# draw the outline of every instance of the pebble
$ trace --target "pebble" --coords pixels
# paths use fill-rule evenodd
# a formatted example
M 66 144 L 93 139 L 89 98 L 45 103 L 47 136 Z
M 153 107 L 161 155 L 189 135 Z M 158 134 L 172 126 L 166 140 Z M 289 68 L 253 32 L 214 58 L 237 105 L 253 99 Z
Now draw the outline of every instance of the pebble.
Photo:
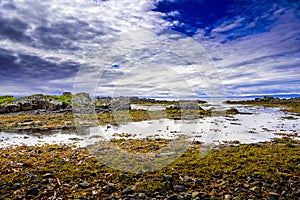
M 185 187 L 182 185 L 175 185 L 174 187 L 174 191 L 177 192 L 181 192 L 185 190 Z
M 85 188 L 89 188 L 90 187 L 90 183 L 86 182 L 81 182 L 83 183 L 79 183 L 78 186 L 85 189 Z
M 202 184 L 202 179 L 197 179 L 195 182 L 195 184 L 201 186 Z

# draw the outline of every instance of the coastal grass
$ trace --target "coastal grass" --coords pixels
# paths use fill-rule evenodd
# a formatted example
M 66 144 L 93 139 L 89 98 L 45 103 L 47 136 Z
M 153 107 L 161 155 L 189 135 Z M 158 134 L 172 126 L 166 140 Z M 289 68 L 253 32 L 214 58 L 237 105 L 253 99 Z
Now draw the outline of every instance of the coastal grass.
M 12 96 L 0 96 L 0 105 L 5 103 L 9 103 L 13 102 L 16 98 L 15 98 Z

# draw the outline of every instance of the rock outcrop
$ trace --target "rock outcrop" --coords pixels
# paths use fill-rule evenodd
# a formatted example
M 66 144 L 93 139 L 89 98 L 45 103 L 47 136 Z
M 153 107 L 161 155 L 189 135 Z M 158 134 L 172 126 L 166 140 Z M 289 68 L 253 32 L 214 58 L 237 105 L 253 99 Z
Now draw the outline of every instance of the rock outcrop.
M 56 101 L 55 99 L 46 99 L 42 96 L 30 96 L 32 97 L 21 98 L 17 100 L 7 104 L 0 105 L 0 114 L 13 113 L 25 111 L 33 111 L 37 110 L 46 111 L 59 111 L 61 110 L 70 109 L 69 105 L 63 102 Z

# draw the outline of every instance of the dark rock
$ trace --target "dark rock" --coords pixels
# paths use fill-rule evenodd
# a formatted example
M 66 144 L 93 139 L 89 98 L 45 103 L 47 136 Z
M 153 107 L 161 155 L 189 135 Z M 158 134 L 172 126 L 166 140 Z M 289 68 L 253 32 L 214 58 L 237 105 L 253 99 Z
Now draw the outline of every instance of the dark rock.
M 170 105 L 166 107 L 166 110 L 179 110 L 182 108 L 180 106 L 174 105 Z
M 61 95 L 66 96 L 71 96 L 73 94 L 70 92 L 63 92 L 63 94 Z
M 25 199 L 25 196 L 19 196 L 13 199 L 14 200 L 21 200 Z
M 124 195 L 133 194 L 134 193 L 134 189 L 130 187 L 125 189 L 122 191 L 123 196 Z
M 119 179 L 121 181 L 126 180 L 124 179 L 129 179 L 131 177 L 126 175 L 127 174 L 120 174 Z
M 124 197 L 124 200 L 136 200 L 136 196 L 134 195 L 126 195 L 128 196 Z
M 33 109 L 33 106 L 28 102 L 23 102 L 25 103 L 21 104 L 21 110 L 24 111 L 28 111 Z
M 180 106 L 182 110 L 204 110 L 197 104 L 199 103 L 192 102 L 186 101 L 188 102 L 180 102 Z
M 171 175 L 166 175 L 163 177 L 163 181 L 173 181 L 173 176 Z
M 42 95 L 34 95 L 24 98 L 20 98 L 9 104 L 2 105 L 0 108 L 0 113 L 2 114 L 6 113 L 25 112 L 40 110 L 54 111 L 56 110 L 65 109 L 68 105 L 64 103 L 60 102 L 57 101 L 53 99 L 49 100 L 45 97 Z
M 174 187 L 174 191 L 177 192 L 181 192 L 185 190 L 185 187 L 182 185 L 175 185 Z
M 203 183 L 202 179 L 197 179 L 195 182 L 196 185 L 202 186 L 203 185 L 202 181 Z
M 227 110 L 226 109 L 226 114 L 237 114 L 240 112 L 235 108 L 231 108 Z
M 165 184 L 165 188 L 168 190 L 173 190 L 173 183 L 170 181 L 166 181 Z
M 37 187 L 35 187 L 30 189 L 26 192 L 26 196 L 30 195 L 35 196 L 37 196 L 39 192 L 39 191 Z
M 122 98 L 121 96 L 120 98 L 116 98 L 112 100 L 110 106 L 111 106 L 111 110 L 114 111 L 130 110 L 131 109 L 129 101 L 129 99 L 125 97 Z
M 164 200 L 178 200 L 179 199 L 177 195 L 172 195 L 167 198 Z

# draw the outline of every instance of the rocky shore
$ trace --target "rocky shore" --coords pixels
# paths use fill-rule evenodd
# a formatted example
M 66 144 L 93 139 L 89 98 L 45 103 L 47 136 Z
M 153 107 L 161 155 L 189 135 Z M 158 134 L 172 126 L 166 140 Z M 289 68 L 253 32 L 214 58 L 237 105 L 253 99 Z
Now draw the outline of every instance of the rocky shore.
M 66 101 L 59 101 L 54 98 L 50 96 L 38 95 L 34 95 L 27 97 L 17 98 L 9 102 L 5 102 L 1 104 L 0 105 L 0 114 L 19 113 L 29 113 L 33 114 L 48 113 L 64 113 L 71 112 L 72 109 L 71 104 L 71 99 L 68 92 L 62 96 L 68 98 L 68 100 Z M 5 96 L 6 98 L 9 96 Z M 12 95 L 11 98 L 13 98 Z
M 225 103 L 234 105 L 235 104 L 249 105 L 256 106 L 275 107 L 281 107 L 283 111 L 300 114 L 300 97 L 292 98 L 278 98 L 265 96 L 262 98 L 256 98 L 253 100 L 248 100 L 230 101 L 230 100 L 225 102 Z
M 235 101 L 231 101 L 229 100 L 225 102 L 229 104 L 231 103 L 234 104 L 239 103 L 243 104 L 244 103 L 253 103 L 257 102 L 272 103 L 300 103 L 300 97 L 292 98 L 277 98 L 270 96 L 265 96 L 261 98 L 256 98 L 253 100 L 247 100 Z
M 255 199 L 278 200 L 297 200 L 300 194 L 300 141 L 286 136 L 280 139 L 274 139 L 270 142 L 254 144 L 246 144 L 230 143 L 211 148 L 204 146 L 199 142 L 193 142 L 187 151 L 182 154 L 179 159 L 164 168 L 149 172 L 141 170 L 134 173 L 121 172 L 104 164 L 99 157 L 88 148 L 77 148 L 70 145 L 53 145 L 31 146 L 20 145 L 0 148 L 0 199 L 13 199 L 17 200 L 36 199 L 89 199 L 134 200 L 139 199 L 144 200 L 182 200 L 203 199 L 232 200 Z M 11 132 L 41 133 L 57 129 L 69 131 L 75 129 L 74 118 L 71 105 L 72 94 L 68 93 L 61 96 L 55 96 L 35 95 L 28 98 L 22 98 L 4 97 L 0 105 L 3 112 L 0 116 L 0 131 Z M 133 121 L 139 121 L 166 117 L 172 119 L 179 119 L 183 116 L 190 118 L 211 116 L 211 109 L 206 110 L 196 104 L 173 102 L 161 102 L 142 100 L 131 101 L 119 99 L 99 98 L 92 107 L 96 110 L 98 123 L 102 125 L 111 124 L 118 124 L 117 118 L 122 121 L 128 117 Z M 171 141 L 164 139 L 128 139 L 124 138 L 110 140 L 114 145 L 123 150 L 134 154 L 158 152 Z M 298 99 L 280 101 L 267 98 L 263 100 L 258 100 L 234 102 L 226 102 L 230 104 L 236 104 L 272 106 L 281 106 L 285 109 L 298 109 Z M 153 111 L 139 110 L 131 110 L 129 102 L 144 104 L 166 104 L 166 109 L 162 111 Z M 236 108 L 231 108 L 219 114 L 231 115 L 241 114 Z M 78 100 L 83 101 L 89 98 L 86 94 L 80 94 Z M 124 164 L 128 163 L 125 158 Z
M 201 148 L 201 144 L 193 143 L 187 151 L 177 160 L 165 168 L 152 172 L 139 171 L 135 173 L 122 172 L 105 165 L 94 155 L 90 154 L 89 149 L 75 149 L 71 146 L 48 145 L 44 146 L 22 146 L 0 149 L 0 199 L 13 199 L 17 200 L 34 199 L 85 199 L 138 200 L 191 200 L 208 199 L 227 200 L 254 199 L 277 200 L 281 199 L 292 200 L 297 200 L 300 194 L 300 161 L 299 157 L 300 151 L 300 142 L 286 138 L 258 144 L 220 146 L 204 153 Z M 119 141 L 113 141 L 126 151 L 155 151 L 167 141 L 160 140 L 147 141 L 147 145 L 141 148 L 139 141 L 131 140 Z M 158 147 L 153 149 L 153 145 Z
M 167 109 L 164 111 L 151 112 L 152 118 L 158 119 L 164 117 L 175 119 L 179 119 L 183 116 L 201 117 L 202 116 L 211 116 L 211 110 L 206 111 L 199 106 L 198 103 L 206 103 L 203 101 L 195 101 L 194 103 L 151 99 L 147 98 L 129 97 L 120 97 L 116 98 L 106 97 L 97 97 L 93 99 L 86 93 L 79 93 L 74 95 L 68 92 L 66 92 L 60 96 L 54 96 L 37 94 L 26 97 L 15 98 L 12 96 L 4 96 L 0 97 L 0 131 L 11 132 L 20 132 L 33 133 L 57 130 L 72 131 L 75 129 L 74 116 L 83 115 L 96 114 L 99 123 L 94 125 L 118 124 L 119 117 L 128 117 L 130 114 L 130 121 L 138 121 L 150 119 L 148 115 L 150 111 L 140 110 L 131 110 L 131 104 L 148 105 L 164 105 Z M 187 114 L 191 110 L 191 114 Z

